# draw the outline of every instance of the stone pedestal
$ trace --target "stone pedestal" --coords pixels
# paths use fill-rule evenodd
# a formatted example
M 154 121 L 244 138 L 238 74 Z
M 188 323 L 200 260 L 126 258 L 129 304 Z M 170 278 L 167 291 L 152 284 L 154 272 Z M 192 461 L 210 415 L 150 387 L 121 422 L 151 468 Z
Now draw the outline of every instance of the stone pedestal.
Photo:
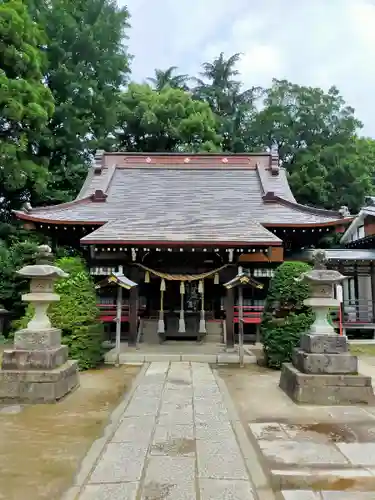
M 27 329 L 16 332 L 14 345 L 13 349 L 5 350 L 3 354 L 0 375 L 0 404 L 45 403 L 56 402 L 79 385 L 77 362 L 68 360 L 68 346 L 61 346 L 61 331 L 54 328 L 40 332 L 35 332 Z
M 320 334 L 306 334 L 301 337 L 300 348 L 294 350 L 292 363 L 285 363 L 282 368 L 280 386 L 295 402 L 300 403 L 323 405 L 375 404 L 375 398 L 371 383 L 371 377 L 363 376 L 358 373 L 358 358 L 349 353 L 347 338 L 344 336 Z
M 6 350 L 3 354 L 0 375 L 0 404 L 45 403 L 56 402 L 79 385 L 78 370 L 77 362 L 68 360 L 68 347 L 61 345 L 61 330 L 52 327 L 47 313 L 48 307 L 52 302 L 59 301 L 60 297 L 53 290 L 53 284 L 56 279 L 69 276 L 64 272 L 51 264 L 51 248 L 43 245 L 38 248 L 38 256 L 40 261 L 33 265 L 26 266 L 18 272 L 21 276 L 31 278 L 30 293 L 23 295 L 23 300 L 31 303 L 34 310 L 34 316 L 29 322 L 26 329 L 20 330 L 15 333 L 13 349 Z

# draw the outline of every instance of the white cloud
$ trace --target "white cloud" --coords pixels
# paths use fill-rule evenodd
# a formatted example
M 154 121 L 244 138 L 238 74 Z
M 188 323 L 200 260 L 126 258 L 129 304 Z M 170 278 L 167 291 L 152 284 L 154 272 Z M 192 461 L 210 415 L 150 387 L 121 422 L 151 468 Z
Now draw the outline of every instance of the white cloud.
M 268 85 L 273 77 L 286 78 L 296 83 L 326 87 L 336 84 L 348 103 L 356 108 L 358 117 L 366 124 L 364 132 L 375 137 L 375 121 L 373 110 L 375 106 L 375 0 L 319 0 L 307 1 L 287 0 L 230 0 L 181 0 L 177 2 L 172 0 L 129 0 L 127 4 L 132 15 L 132 27 L 129 44 L 135 59 L 133 63 L 133 77 L 139 80 L 151 75 L 155 68 L 166 68 L 173 65 L 178 66 L 180 71 L 195 75 L 199 70 L 200 64 L 215 57 L 222 51 L 228 56 L 236 52 L 244 53 L 239 67 L 245 86 Z

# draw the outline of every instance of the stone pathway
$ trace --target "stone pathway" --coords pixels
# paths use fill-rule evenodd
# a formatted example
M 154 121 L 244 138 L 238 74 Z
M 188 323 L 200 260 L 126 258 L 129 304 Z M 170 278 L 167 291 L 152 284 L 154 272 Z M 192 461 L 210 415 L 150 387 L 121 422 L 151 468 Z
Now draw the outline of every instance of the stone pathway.
M 109 438 L 103 451 L 84 482 L 79 493 L 72 498 L 83 500 L 226 500 L 256 500 L 246 466 L 246 462 L 239 446 L 223 396 L 209 365 L 204 363 L 174 363 L 154 362 L 149 366 L 122 415 L 116 431 Z

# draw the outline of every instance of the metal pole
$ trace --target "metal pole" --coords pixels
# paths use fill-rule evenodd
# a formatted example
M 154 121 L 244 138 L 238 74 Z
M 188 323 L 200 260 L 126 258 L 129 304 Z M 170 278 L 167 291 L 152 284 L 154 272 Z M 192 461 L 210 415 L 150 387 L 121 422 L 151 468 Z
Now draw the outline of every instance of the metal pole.
M 118 285 L 117 295 L 116 314 L 116 366 L 119 366 L 120 362 L 120 351 L 121 345 L 120 347 L 121 333 L 121 324 L 122 302 L 122 287 Z
M 244 367 L 244 337 L 243 316 L 243 295 L 242 286 L 239 286 L 239 357 L 240 367 Z

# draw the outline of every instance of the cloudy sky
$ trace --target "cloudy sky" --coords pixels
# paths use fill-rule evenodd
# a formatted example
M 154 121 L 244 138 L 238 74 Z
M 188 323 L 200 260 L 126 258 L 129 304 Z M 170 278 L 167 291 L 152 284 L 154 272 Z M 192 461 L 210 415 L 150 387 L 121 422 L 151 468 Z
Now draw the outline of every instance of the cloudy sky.
M 132 17 L 129 44 L 130 51 L 135 57 L 132 66 L 134 79 L 141 80 L 153 74 L 154 68 L 165 69 L 172 65 L 178 66 L 181 73 L 198 74 L 200 63 L 210 60 L 223 51 L 227 57 L 236 52 L 244 53 L 239 68 L 245 86 L 268 85 L 273 77 L 289 79 L 295 83 L 319 86 L 326 89 L 332 85 L 337 85 L 348 104 L 356 108 L 356 114 L 364 123 L 363 134 L 375 137 L 375 0 L 119 0 L 127 5 Z

